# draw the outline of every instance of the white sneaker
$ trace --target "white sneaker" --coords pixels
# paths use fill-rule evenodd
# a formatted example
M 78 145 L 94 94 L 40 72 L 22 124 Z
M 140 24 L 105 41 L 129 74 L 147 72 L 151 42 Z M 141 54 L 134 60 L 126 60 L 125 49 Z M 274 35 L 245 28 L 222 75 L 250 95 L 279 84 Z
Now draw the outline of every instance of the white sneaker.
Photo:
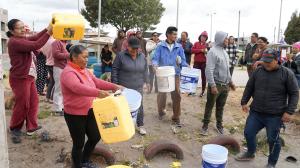
M 147 133 L 144 127 L 138 127 L 139 134 L 142 135 L 146 135 Z

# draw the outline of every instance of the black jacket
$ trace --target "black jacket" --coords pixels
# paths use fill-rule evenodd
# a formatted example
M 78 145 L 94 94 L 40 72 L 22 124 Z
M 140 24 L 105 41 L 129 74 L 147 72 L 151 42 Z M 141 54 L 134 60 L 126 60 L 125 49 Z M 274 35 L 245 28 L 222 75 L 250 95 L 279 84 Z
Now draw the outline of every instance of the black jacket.
M 244 59 L 244 64 L 252 64 L 253 62 L 253 58 L 252 58 L 257 48 L 257 44 L 254 44 L 252 47 L 250 43 L 248 43 L 245 50 Z
M 118 53 L 114 61 L 112 68 L 112 82 L 123 86 L 130 89 L 138 90 L 142 89 L 145 83 L 149 83 L 148 74 L 148 68 L 147 61 L 143 53 L 139 52 L 137 57 L 134 61 L 130 55 L 127 50 Z
M 255 70 L 253 74 L 250 78 L 247 84 L 241 101 L 241 105 L 246 105 L 252 96 L 253 99 L 250 108 L 254 111 L 260 113 L 275 115 L 281 115 L 286 112 L 293 114 L 297 106 L 299 97 L 299 90 L 298 86 L 297 81 L 293 72 L 283 66 L 279 66 L 278 70 L 272 71 L 267 71 L 264 67 L 260 67 Z

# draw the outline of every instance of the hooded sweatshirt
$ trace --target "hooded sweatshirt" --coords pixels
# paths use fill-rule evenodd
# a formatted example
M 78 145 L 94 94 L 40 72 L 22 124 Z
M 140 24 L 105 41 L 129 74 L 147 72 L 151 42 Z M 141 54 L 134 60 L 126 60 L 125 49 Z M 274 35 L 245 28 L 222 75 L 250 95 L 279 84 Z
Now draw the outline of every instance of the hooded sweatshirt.
M 231 77 L 229 69 L 230 65 L 229 64 L 229 57 L 225 49 L 224 42 L 225 38 L 227 37 L 227 33 L 220 31 L 216 33 L 215 38 L 215 44 L 210 50 L 207 55 L 207 64 L 205 72 L 206 76 L 209 86 L 213 87 L 217 84 L 227 84 L 231 82 Z

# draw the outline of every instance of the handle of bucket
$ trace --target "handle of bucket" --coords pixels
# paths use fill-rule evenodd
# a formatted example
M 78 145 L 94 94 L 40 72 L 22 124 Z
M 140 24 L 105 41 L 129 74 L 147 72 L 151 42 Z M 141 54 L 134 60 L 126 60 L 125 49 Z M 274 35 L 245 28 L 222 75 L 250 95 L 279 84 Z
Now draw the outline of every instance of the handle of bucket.
M 52 18 L 52 22 L 51 22 L 53 26 L 55 23 L 55 18 Z
M 122 91 L 121 90 L 117 90 L 113 95 L 115 96 L 113 97 L 117 97 L 121 95 L 122 93 Z

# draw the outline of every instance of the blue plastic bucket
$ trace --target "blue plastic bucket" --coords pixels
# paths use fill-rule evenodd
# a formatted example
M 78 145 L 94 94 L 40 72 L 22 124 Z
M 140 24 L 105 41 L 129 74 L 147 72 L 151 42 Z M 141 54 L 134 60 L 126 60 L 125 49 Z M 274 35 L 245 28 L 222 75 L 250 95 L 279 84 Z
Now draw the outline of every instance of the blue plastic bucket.
M 228 156 L 228 152 L 227 148 L 224 147 L 219 145 L 211 144 L 207 144 L 209 145 L 204 145 L 202 148 L 202 168 L 226 168 Z
M 127 89 L 127 88 L 123 90 L 122 95 L 126 97 L 131 113 L 134 123 L 136 123 L 137 116 L 140 106 L 141 106 L 142 96 L 140 93 L 135 90 L 129 89 Z
M 191 93 L 196 93 L 196 91 L 200 74 L 200 70 L 198 69 L 183 67 L 182 71 L 181 72 L 181 81 L 180 88 L 182 92 Z

